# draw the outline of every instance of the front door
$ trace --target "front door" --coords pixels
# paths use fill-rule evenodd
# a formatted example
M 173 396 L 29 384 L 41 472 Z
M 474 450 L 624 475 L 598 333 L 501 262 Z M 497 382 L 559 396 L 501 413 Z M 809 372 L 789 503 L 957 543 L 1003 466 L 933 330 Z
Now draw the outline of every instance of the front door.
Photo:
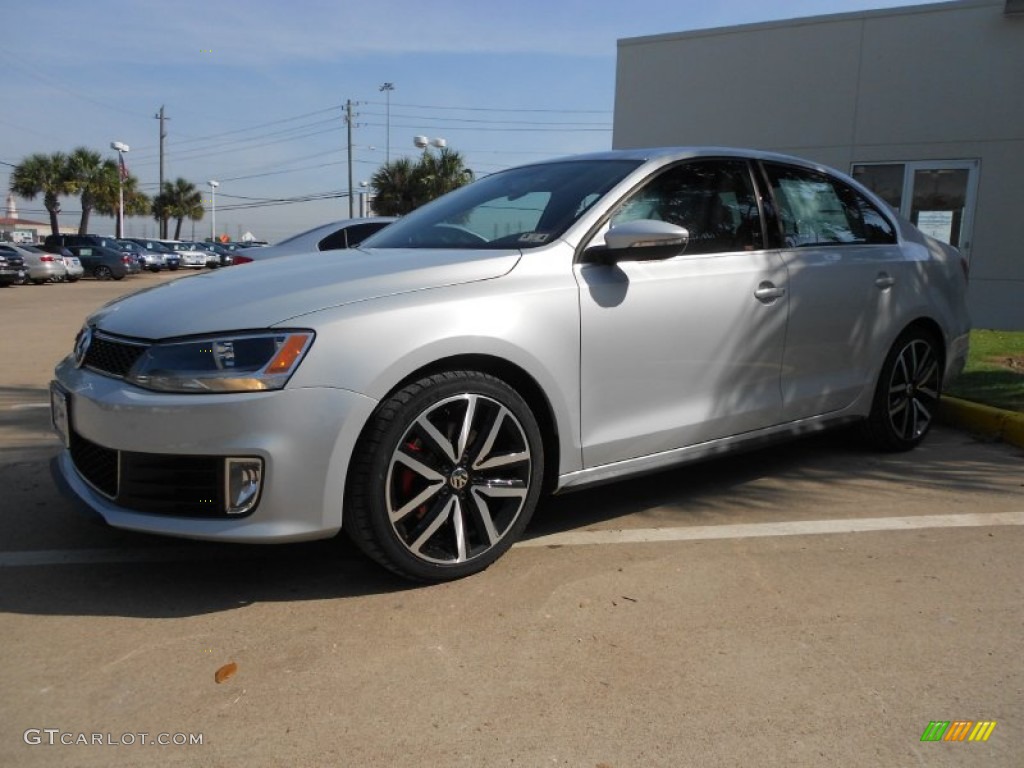
M 623 202 L 611 219 L 612 226 L 629 219 L 656 219 L 686 227 L 691 242 L 679 256 L 661 261 L 626 261 L 613 265 L 587 263 L 576 266 L 581 308 L 581 413 L 584 462 L 588 468 L 662 452 L 776 424 L 781 418 L 780 377 L 788 308 L 787 273 L 778 250 L 764 250 L 759 211 L 746 161 L 724 159 L 693 161 L 670 168 Z

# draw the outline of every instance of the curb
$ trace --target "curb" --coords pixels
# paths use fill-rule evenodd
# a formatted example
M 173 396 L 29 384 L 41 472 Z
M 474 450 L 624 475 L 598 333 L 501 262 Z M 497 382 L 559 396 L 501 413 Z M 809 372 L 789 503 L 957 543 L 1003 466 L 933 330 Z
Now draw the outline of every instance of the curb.
M 943 423 L 964 429 L 970 432 L 1001 440 L 1017 447 L 1024 448 L 1024 414 L 1000 409 L 944 395 L 939 402 L 938 417 Z

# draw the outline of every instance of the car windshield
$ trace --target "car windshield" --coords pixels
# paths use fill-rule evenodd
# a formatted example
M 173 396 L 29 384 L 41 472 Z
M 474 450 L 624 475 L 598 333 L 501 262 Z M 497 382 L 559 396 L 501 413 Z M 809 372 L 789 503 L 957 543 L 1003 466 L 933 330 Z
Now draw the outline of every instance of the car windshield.
M 34 253 L 38 253 L 43 254 L 47 252 L 33 245 L 24 244 L 24 245 L 19 246 L 24 250 Z
M 539 247 L 556 239 L 599 199 L 641 163 L 633 160 L 577 160 L 527 166 L 496 173 L 446 195 L 388 226 L 362 243 L 361 248 L 455 248 L 478 249 L 529 248 Z
M 138 244 L 131 241 L 123 240 L 119 240 L 117 244 L 125 250 L 128 250 L 134 252 L 138 252 L 146 250 Z

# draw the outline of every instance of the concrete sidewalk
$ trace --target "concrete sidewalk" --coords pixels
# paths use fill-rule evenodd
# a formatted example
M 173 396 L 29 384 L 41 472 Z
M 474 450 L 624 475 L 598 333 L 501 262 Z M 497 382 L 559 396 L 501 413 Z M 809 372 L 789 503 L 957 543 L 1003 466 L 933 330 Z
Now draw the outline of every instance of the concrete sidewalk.
M 1017 447 L 1024 448 L 1024 414 L 1000 409 L 945 395 L 941 398 L 938 416 L 943 423 L 966 430 L 970 432 L 1001 440 Z

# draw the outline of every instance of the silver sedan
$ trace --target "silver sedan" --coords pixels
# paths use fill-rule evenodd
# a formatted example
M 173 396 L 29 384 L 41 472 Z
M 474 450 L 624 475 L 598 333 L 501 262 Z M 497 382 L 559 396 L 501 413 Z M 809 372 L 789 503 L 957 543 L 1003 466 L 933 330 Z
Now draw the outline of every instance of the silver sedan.
M 269 261 L 176 282 L 108 305 L 89 318 L 52 383 L 53 420 L 67 448 L 55 461 L 65 488 L 116 527 L 192 538 L 250 542 L 323 538 L 344 529 L 363 551 L 387 568 L 416 580 L 445 580 L 476 573 L 497 559 L 521 535 L 542 493 L 558 492 L 718 455 L 739 447 L 856 421 L 869 442 L 883 450 L 912 450 L 928 433 L 942 385 L 960 370 L 967 354 L 966 263 L 956 250 L 921 233 L 864 188 L 840 173 L 789 156 L 719 149 L 618 150 L 505 170 L 462 188 L 395 222 L 339 261 L 328 254 Z

